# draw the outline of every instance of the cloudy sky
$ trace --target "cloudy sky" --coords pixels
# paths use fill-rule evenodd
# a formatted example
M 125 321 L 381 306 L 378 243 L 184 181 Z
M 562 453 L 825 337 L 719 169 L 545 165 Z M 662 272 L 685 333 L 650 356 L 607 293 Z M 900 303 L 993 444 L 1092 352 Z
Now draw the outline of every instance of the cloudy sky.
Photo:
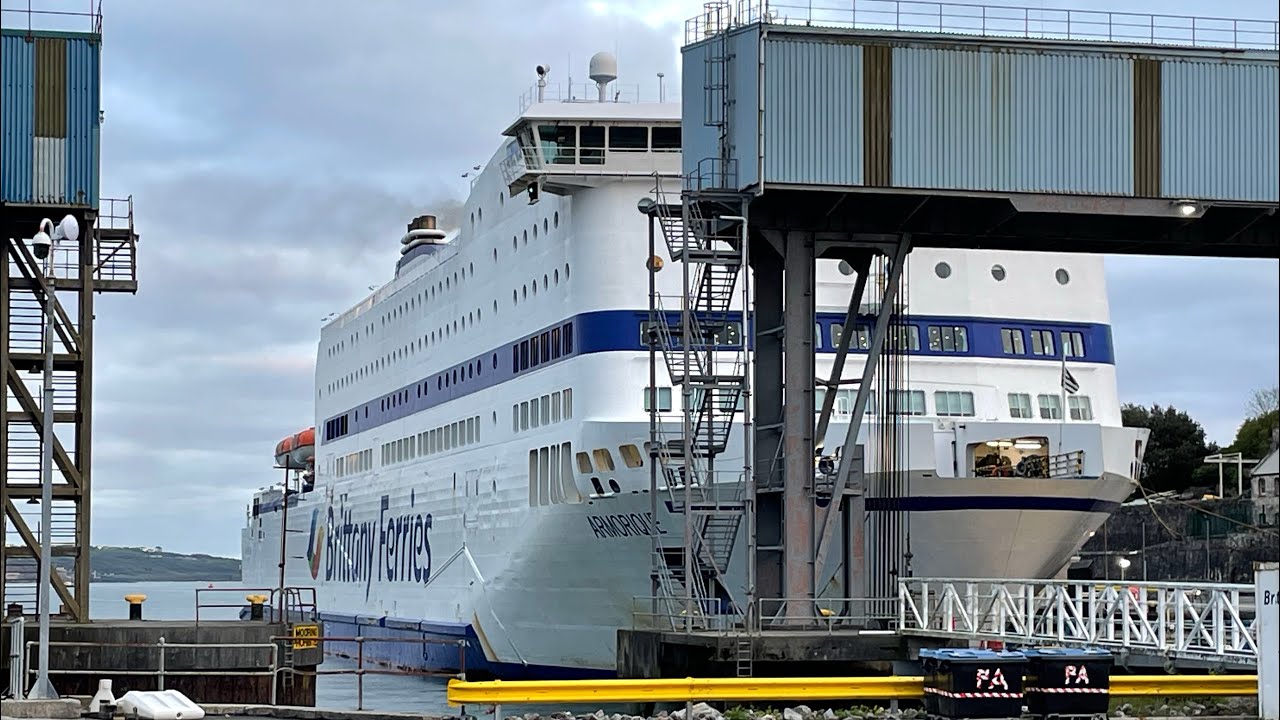
M 278 438 L 312 423 L 313 354 L 322 317 L 341 311 L 390 278 L 404 222 L 417 213 L 448 211 L 469 187 L 460 174 L 489 158 L 540 61 L 585 78 L 586 59 L 597 49 L 616 51 L 624 81 L 643 83 L 656 93 L 656 72 L 678 83 L 681 21 L 701 8 L 699 0 L 619 3 L 562 0 L 461 2 L 366 0 L 360 3 L 106 0 L 104 57 L 103 196 L 133 195 L 142 242 L 139 251 L 140 290 L 136 296 L 102 296 L 98 303 L 93 541 L 100 544 L 160 544 L 169 549 L 239 556 L 239 529 L 251 490 L 277 480 L 270 453 Z M 1127 402 L 1171 404 L 1191 412 L 1217 442 L 1229 443 L 1251 390 L 1276 383 L 1280 284 L 1276 262 L 1134 258 L 1111 259 L 1108 270 L 1121 396 Z M 1275 17 L 1274 5 L 1261 1 L 1219 0 L 1211 10 L 1225 16 Z M 1133 0 L 1129 10 L 1177 12 L 1165 2 Z

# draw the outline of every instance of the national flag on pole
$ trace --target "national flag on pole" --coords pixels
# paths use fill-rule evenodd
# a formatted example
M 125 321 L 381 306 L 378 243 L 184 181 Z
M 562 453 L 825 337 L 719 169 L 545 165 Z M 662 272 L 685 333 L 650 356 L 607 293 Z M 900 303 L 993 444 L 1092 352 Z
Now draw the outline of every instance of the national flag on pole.
M 1062 369 L 1062 376 L 1061 380 L 1063 389 L 1069 394 L 1075 394 L 1079 389 L 1079 384 L 1066 367 L 1064 362 Z

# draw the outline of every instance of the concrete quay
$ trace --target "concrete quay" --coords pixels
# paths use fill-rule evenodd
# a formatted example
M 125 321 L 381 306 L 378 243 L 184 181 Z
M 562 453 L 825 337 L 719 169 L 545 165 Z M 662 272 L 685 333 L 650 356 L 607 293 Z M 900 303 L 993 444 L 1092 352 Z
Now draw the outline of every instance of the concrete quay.
M 258 621 L 185 621 L 111 620 L 80 623 L 54 621 L 50 626 L 49 679 L 61 696 L 93 696 L 100 680 L 109 679 L 116 698 L 131 690 L 174 689 L 195 700 L 216 703 L 253 703 L 310 706 L 315 704 L 315 670 L 323 660 L 321 641 L 291 638 L 299 628 L 310 637 L 324 636 L 321 622 L 287 624 Z M 26 647 L 27 687 L 33 679 L 39 628 L 33 621 L 22 624 Z M 12 624 L 0 625 L 0 647 L 11 647 Z M 6 654 L 0 660 L 0 675 L 8 677 L 10 661 Z M 4 715 L 10 715 L 10 701 L 5 701 Z

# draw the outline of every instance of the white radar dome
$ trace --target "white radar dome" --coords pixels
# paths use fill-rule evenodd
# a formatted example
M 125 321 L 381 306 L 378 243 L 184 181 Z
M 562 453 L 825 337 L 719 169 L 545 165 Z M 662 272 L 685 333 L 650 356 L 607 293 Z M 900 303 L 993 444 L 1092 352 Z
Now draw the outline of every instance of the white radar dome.
M 617 79 L 617 59 L 613 54 L 604 51 L 594 54 L 589 60 L 589 78 L 596 83 L 606 84 Z

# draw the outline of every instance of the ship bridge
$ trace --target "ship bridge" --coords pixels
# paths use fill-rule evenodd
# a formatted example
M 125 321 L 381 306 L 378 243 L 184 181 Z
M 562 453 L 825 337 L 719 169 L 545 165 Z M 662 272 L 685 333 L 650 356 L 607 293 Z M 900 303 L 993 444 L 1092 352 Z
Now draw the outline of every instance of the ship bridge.
M 527 192 L 530 203 L 537 202 L 541 190 L 563 195 L 577 188 L 594 187 L 620 179 L 644 177 L 679 177 L 681 167 L 682 123 L 679 103 L 664 103 L 661 93 L 657 102 L 643 102 L 634 89 L 615 86 L 616 61 L 610 54 L 601 52 L 592 57 L 589 72 L 595 86 L 547 83 L 547 66 L 538 66 L 538 84 L 521 98 L 521 116 L 502 133 L 513 138 L 506 146 L 501 168 L 511 196 Z

